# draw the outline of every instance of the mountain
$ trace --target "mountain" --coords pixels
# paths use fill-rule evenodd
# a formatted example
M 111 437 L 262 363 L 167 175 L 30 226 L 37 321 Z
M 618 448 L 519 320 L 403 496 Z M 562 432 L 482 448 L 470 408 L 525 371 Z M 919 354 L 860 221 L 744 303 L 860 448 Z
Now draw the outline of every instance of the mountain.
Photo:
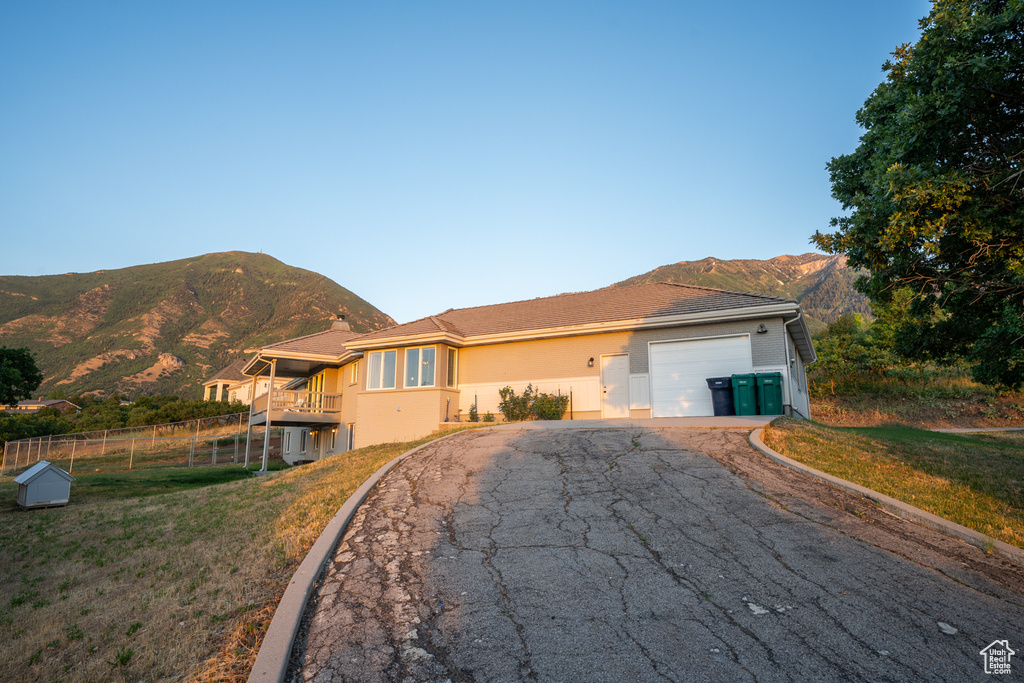
M 685 261 L 663 266 L 613 285 L 624 286 L 656 282 L 671 282 L 794 298 L 800 303 L 812 331 L 820 330 L 846 312 L 860 313 L 866 317 L 872 316 L 868 299 L 853 288 L 859 274 L 846 266 L 846 256 L 809 253 L 796 256 L 785 255 L 766 260 L 721 260 L 709 257 L 698 261 Z
M 32 277 L 0 276 L 0 346 L 30 348 L 45 378 L 38 395 L 60 388 L 70 395 L 81 392 L 120 392 L 130 396 L 145 394 L 175 394 L 185 397 L 200 397 L 201 382 L 235 360 L 266 344 L 328 329 L 335 314 L 343 313 L 355 331 L 366 332 L 395 324 L 391 318 L 361 298 L 322 275 L 283 264 L 268 255 L 243 252 L 226 252 L 155 264 L 105 271 Z

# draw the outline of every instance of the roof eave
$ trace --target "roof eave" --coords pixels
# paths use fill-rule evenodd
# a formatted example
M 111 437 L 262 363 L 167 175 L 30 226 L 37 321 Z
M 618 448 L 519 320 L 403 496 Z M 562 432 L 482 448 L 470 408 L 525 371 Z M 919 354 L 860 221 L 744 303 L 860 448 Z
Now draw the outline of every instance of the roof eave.
M 456 347 L 465 346 L 468 338 L 448 332 L 430 331 L 432 332 L 371 339 L 361 341 L 353 340 L 347 344 L 350 349 L 361 350 L 398 346 L 411 346 L 436 343 L 442 343 Z
M 776 304 L 672 315 L 665 315 L 574 325 L 478 335 L 456 336 L 449 334 L 441 335 L 430 333 L 379 338 L 351 343 L 351 347 L 365 350 L 430 343 L 445 343 L 458 347 L 464 347 L 567 336 L 573 336 L 634 330 L 779 316 L 799 313 L 799 305 L 795 302 L 781 302 Z
M 340 355 L 263 349 L 242 369 L 242 373 L 251 377 L 265 372 L 271 360 L 297 360 L 328 365 L 342 365 L 351 360 L 362 356 L 362 353 L 356 352 L 346 348 L 346 352 Z

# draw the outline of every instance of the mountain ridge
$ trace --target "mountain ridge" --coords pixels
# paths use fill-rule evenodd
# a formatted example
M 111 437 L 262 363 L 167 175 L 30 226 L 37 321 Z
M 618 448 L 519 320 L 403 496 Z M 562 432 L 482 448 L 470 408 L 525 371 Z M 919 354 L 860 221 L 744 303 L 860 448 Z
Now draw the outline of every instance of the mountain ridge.
M 266 254 L 232 251 L 111 270 L 38 276 L 0 276 L 0 346 L 30 348 L 45 377 L 37 395 L 60 389 L 69 394 L 82 392 L 138 394 L 173 393 L 188 397 L 200 395 L 202 381 L 229 363 L 265 345 L 328 328 L 335 313 L 345 314 L 354 331 L 367 332 L 394 324 L 394 320 L 368 302 L 319 273 L 289 266 Z
M 664 265 L 647 272 L 610 285 L 616 287 L 656 282 L 671 282 L 793 298 L 799 302 L 813 332 L 821 330 L 844 313 L 853 312 L 871 318 L 871 308 L 868 299 L 853 287 L 860 274 L 847 267 L 845 255 L 826 255 L 810 252 L 798 255 L 783 255 L 764 260 L 752 259 L 723 260 L 713 257 Z

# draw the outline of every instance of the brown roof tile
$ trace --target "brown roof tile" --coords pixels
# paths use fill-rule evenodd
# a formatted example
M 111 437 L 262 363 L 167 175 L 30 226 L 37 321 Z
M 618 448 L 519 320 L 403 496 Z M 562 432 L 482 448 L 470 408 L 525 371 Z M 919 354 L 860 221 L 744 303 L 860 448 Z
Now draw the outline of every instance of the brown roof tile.
M 589 292 L 573 293 L 510 303 L 451 310 L 427 318 L 358 336 L 359 342 L 446 331 L 465 337 L 506 333 L 645 318 L 737 309 L 786 303 L 795 300 L 757 294 L 737 292 L 671 283 L 651 283 L 627 287 L 603 289 Z
M 285 341 L 264 347 L 265 350 L 282 351 L 297 353 L 306 353 L 338 357 L 346 353 L 345 342 L 359 335 L 350 331 L 332 329 Z
M 248 359 L 241 359 L 233 362 L 229 365 L 221 370 L 204 383 L 211 383 L 217 381 L 224 381 L 231 382 L 244 381 L 250 378 L 242 373 L 242 370 L 249 361 Z

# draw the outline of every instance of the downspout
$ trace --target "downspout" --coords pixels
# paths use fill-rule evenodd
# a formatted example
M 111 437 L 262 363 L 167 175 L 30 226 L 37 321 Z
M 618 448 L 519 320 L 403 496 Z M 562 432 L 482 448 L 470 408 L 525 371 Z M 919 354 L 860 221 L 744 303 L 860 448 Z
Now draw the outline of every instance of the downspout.
M 802 310 L 798 310 L 798 315 L 793 320 L 783 323 L 789 339 L 791 339 L 792 335 L 788 328 L 790 324 L 800 321 L 803 317 Z M 786 346 L 785 350 L 787 359 L 787 365 L 793 364 L 795 367 L 796 358 L 790 359 L 789 356 L 788 339 L 783 339 Z M 810 405 L 809 386 L 805 385 L 807 400 L 807 419 L 810 419 Z M 792 411 L 793 400 L 792 387 L 790 387 L 790 406 Z M 794 352 L 799 353 L 796 347 L 794 342 Z M 787 382 L 787 385 L 792 384 Z

